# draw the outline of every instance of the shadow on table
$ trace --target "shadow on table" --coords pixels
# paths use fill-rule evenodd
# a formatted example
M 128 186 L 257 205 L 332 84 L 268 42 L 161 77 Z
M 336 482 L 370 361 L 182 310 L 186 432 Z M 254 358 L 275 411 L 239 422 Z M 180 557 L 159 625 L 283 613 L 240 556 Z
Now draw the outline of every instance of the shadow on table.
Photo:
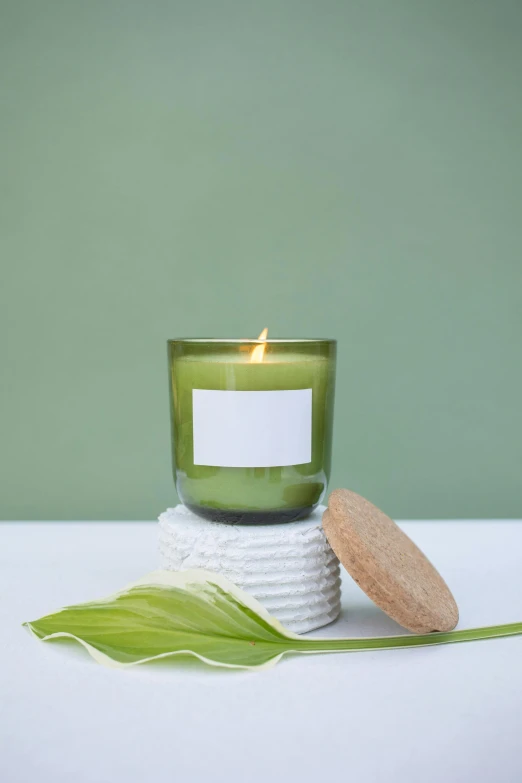
M 340 617 L 329 625 L 307 634 L 310 637 L 355 637 L 392 636 L 408 634 L 409 632 L 389 617 L 375 605 L 369 602 L 343 606 Z
M 34 641 L 43 646 L 49 655 L 66 656 L 69 660 L 73 660 L 99 667 L 106 670 L 111 669 L 116 672 L 129 674 L 138 671 L 189 671 L 216 673 L 239 674 L 248 671 L 243 669 L 233 669 L 206 664 L 195 656 L 188 654 L 177 654 L 126 667 L 111 667 L 100 664 L 91 656 L 86 648 L 74 639 L 66 637 L 58 637 L 46 642 Z

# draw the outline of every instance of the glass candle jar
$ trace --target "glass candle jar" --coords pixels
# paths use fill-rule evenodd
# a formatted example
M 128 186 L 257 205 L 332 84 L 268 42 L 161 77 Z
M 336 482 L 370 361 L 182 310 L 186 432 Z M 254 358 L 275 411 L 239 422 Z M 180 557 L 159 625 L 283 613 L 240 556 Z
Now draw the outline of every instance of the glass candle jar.
M 330 473 L 337 341 L 327 339 L 265 340 L 176 339 L 168 341 L 171 405 L 173 470 L 178 497 L 188 508 L 204 518 L 225 523 L 248 524 L 289 522 L 306 517 L 324 497 Z

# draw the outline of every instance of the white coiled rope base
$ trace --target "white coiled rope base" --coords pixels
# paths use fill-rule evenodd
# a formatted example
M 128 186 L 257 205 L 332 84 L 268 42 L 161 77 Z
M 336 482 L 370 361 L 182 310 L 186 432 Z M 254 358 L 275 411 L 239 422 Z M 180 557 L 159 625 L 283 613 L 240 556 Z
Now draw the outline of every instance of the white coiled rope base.
M 182 505 L 166 510 L 159 518 L 160 528 L 160 567 L 175 571 L 199 568 L 221 573 L 260 601 L 268 611 L 293 632 L 302 633 L 324 626 L 337 618 L 340 610 L 340 586 L 339 563 L 326 538 L 321 523 L 324 507 L 319 507 L 305 520 L 288 524 L 242 526 L 221 524 L 201 519 Z

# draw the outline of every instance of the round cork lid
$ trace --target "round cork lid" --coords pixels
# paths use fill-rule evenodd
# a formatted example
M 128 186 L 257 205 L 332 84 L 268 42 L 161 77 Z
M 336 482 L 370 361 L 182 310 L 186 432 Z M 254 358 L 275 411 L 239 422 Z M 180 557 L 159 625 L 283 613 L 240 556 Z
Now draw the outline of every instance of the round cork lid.
M 450 631 L 456 626 L 459 618 L 457 605 L 450 590 L 438 572 L 421 551 L 401 529 L 383 512 L 364 498 L 349 490 L 337 489 L 331 493 L 327 509 L 323 516 L 323 528 L 333 550 L 347 571 L 367 595 L 388 615 L 408 630 L 418 633 L 426 633 L 434 631 Z

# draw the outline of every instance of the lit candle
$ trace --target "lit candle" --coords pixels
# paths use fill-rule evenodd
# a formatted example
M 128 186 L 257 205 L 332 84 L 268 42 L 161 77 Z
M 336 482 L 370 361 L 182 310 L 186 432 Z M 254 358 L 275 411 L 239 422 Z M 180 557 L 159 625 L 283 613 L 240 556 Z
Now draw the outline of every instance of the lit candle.
M 330 472 L 336 348 L 336 340 L 268 340 L 265 329 L 257 340 L 172 340 L 168 342 L 169 355 L 174 478 L 179 497 L 186 506 L 204 518 L 231 523 L 261 523 L 292 521 L 307 516 L 324 497 Z

